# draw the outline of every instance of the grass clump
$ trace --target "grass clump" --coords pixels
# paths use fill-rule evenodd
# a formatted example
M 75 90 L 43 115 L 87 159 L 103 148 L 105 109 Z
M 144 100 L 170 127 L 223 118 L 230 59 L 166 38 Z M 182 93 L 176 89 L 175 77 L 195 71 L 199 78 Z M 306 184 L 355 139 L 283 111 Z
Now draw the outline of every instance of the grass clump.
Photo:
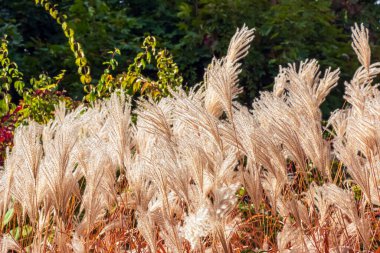
M 237 30 L 230 43 L 226 56 L 220 59 L 213 59 L 206 71 L 203 83 L 190 91 L 168 89 L 169 97 L 140 99 L 132 110 L 131 96 L 122 91 L 115 92 L 107 99 L 96 102 L 92 107 L 81 106 L 69 112 L 63 105 L 56 108 L 55 118 L 44 124 L 32 122 L 16 129 L 13 149 L 6 159 L 0 183 L 2 228 L 1 246 L 4 251 L 33 252 L 339 252 L 375 251 L 379 245 L 379 221 L 377 216 L 380 204 L 379 183 L 380 145 L 380 93 L 373 80 L 380 72 L 380 63 L 371 63 L 367 29 L 362 26 L 353 27 L 353 47 L 362 65 L 346 87 L 347 107 L 333 112 L 325 127 L 319 108 L 328 94 L 338 84 L 339 70 L 327 69 L 322 75 L 316 59 L 281 67 L 272 92 L 265 92 L 255 101 L 251 110 L 234 101 L 241 91 L 238 76 L 241 70 L 240 60 L 245 58 L 255 31 L 244 26 Z M 132 120 L 132 115 L 137 115 L 137 121 Z M 327 128 L 331 132 L 326 139 Z

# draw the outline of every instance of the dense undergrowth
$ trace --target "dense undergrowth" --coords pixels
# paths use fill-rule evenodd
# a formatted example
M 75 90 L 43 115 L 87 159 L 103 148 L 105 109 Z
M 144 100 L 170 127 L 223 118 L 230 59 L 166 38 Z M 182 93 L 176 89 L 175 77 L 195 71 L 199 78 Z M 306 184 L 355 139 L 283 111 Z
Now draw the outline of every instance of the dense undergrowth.
M 109 98 L 78 106 L 69 111 L 61 100 L 55 111 L 54 118 L 42 125 L 31 120 L 15 129 L 14 148 L 7 155 L 0 184 L 2 233 L 1 242 L 2 251 L 12 250 L 18 252 L 342 252 L 375 251 L 380 245 L 379 231 L 380 179 L 380 93 L 373 81 L 380 72 L 380 63 L 372 63 L 367 28 L 355 26 L 353 30 L 353 47 L 362 66 L 356 72 L 351 81 L 345 84 L 345 107 L 332 113 L 327 123 L 323 123 L 319 107 L 339 79 L 339 70 L 326 69 L 322 75 L 317 60 L 310 60 L 280 68 L 273 91 L 264 93 L 254 102 L 252 111 L 233 100 L 242 91 L 238 84 L 238 76 L 241 70 L 240 60 L 247 55 L 255 31 L 245 27 L 238 29 L 231 41 L 226 56 L 220 59 L 213 59 L 206 71 L 203 83 L 190 90 L 166 88 L 169 96 L 140 98 L 132 105 L 132 96 L 121 87 L 111 90 Z

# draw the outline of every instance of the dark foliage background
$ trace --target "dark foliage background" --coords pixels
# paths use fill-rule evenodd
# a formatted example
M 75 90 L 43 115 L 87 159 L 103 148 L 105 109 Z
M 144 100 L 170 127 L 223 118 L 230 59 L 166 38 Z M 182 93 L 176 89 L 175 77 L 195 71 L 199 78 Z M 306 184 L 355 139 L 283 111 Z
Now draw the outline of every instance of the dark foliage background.
M 145 35 L 153 35 L 157 37 L 160 44 L 171 51 L 182 72 L 187 85 L 192 85 L 202 80 L 203 71 L 214 55 L 219 56 L 225 52 L 230 38 L 237 28 L 244 24 L 257 29 L 256 37 L 249 55 L 245 60 L 241 83 L 245 90 L 240 100 L 249 105 L 260 91 L 271 87 L 279 66 L 308 58 L 317 58 L 323 67 L 331 66 L 342 70 L 342 81 L 323 105 L 324 114 L 342 105 L 342 85 L 344 80 L 348 80 L 358 66 L 357 61 L 350 46 L 350 27 L 356 22 L 362 22 L 371 30 L 371 40 L 375 57 L 379 57 L 380 33 L 379 23 L 380 7 L 376 0 L 361 1 L 355 0 L 194 0 L 57 0 L 60 11 L 67 14 L 69 22 L 75 33 L 77 40 L 81 42 L 92 69 L 92 77 L 99 78 L 105 67 L 101 64 L 109 58 L 108 51 L 118 47 L 121 51 L 119 71 L 123 71 L 131 62 L 138 51 Z M 78 78 L 74 59 L 61 29 L 42 8 L 36 7 L 33 0 L 0 0 L 0 34 L 8 34 L 10 55 L 24 73 L 26 80 L 43 72 L 53 75 L 58 74 L 62 68 L 68 70 L 65 78 L 60 84 L 74 100 L 83 97 L 83 88 Z

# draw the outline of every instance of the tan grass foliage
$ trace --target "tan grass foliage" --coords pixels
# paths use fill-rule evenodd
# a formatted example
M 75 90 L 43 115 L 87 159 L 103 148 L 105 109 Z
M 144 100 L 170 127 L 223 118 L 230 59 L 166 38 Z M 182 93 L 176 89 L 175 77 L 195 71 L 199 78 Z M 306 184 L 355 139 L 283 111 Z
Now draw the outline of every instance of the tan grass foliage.
M 101 101 L 91 108 L 80 107 L 69 113 L 62 106 L 57 109 L 56 118 L 47 125 L 39 125 L 33 122 L 16 130 L 14 148 L 8 155 L 1 175 L 0 192 L 2 227 L 0 242 L 2 252 L 156 252 L 315 252 L 343 252 L 374 251 L 380 244 L 378 212 L 380 204 L 380 93 L 373 80 L 380 72 L 380 63 L 371 64 L 367 30 L 363 25 L 353 27 L 353 47 L 362 66 L 346 86 L 347 106 L 331 115 L 327 126 L 323 124 L 319 107 L 339 80 L 339 70 L 328 69 L 322 73 L 316 59 L 281 67 L 272 92 L 265 92 L 253 103 L 251 111 L 234 100 L 242 90 L 238 85 L 241 68 L 240 60 L 247 55 L 250 44 L 254 37 L 254 30 L 245 26 L 237 30 L 231 41 L 226 57 L 213 59 L 205 74 L 204 82 L 188 92 L 183 90 L 171 91 L 172 95 L 157 102 L 148 99 L 139 101 L 136 109 L 132 110 L 131 101 L 121 92 L 113 94 L 109 100 Z M 133 123 L 131 114 L 137 114 L 137 122 Z

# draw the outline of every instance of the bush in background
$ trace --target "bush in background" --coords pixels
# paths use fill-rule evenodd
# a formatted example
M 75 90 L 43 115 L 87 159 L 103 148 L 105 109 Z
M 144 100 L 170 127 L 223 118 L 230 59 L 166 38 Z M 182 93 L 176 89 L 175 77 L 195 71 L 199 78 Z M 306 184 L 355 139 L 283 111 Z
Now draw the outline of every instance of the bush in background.
M 126 71 L 133 58 L 139 51 L 144 38 L 149 35 L 156 37 L 160 43 L 159 47 L 168 49 L 173 55 L 188 86 L 201 81 L 204 70 L 212 57 L 223 55 L 228 45 L 228 38 L 234 34 L 230 27 L 238 27 L 245 24 L 258 29 L 253 46 L 255 50 L 244 61 L 246 68 L 242 74 L 244 93 L 240 95 L 240 100 L 249 106 L 251 101 L 263 90 L 270 89 L 279 66 L 289 62 L 305 60 L 307 58 L 318 58 L 323 67 L 339 67 L 342 71 L 342 78 L 337 88 L 331 93 L 322 107 L 325 119 L 329 116 L 329 112 L 341 106 L 343 102 L 341 98 L 344 92 L 343 81 L 348 81 L 358 66 L 354 61 L 355 57 L 349 47 L 349 31 L 354 22 L 365 23 L 372 31 L 370 39 L 374 53 L 373 57 L 377 60 L 379 39 L 378 17 L 380 13 L 380 7 L 376 0 L 366 1 L 347 1 L 327 0 L 313 1 L 291 0 L 239 0 L 235 1 L 215 0 L 174 0 L 166 1 L 130 0 L 126 1 L 112 0 L 59 0 L 51 3 L 59 3 L 62 11 L 67 14 L 67 22 L 74 31 L 76 39 L 81 42 L 88 62 L 92 65 L 92 76 L 96 83 L 104 71 L 102 63 L 108 60 L 108 52 L 115 47 L 120 49 L 118 72 Z M 11 36 L 11 49 L 14 61 L 18 63 L 26 76 L 26 81 L 42 72 L 52 76 L 57 75 L 63 67 L 67 72 L 60 89 L 65 89 L 71 98 L 80 99 L 85 95 L 76 74 L 77 70 L 73 64 L 74 57 L 70 55 L 70 47 L 65 43 L 66 39 L 59 25 L 52 22 L 48 14 L 41 8 L 35 8 L 32 0 L 13 1 L 1 0 L 0 18 L 1 22 L 0 31 Z M 146 76 L 155 79 L 154 67 L 147 65 Z

